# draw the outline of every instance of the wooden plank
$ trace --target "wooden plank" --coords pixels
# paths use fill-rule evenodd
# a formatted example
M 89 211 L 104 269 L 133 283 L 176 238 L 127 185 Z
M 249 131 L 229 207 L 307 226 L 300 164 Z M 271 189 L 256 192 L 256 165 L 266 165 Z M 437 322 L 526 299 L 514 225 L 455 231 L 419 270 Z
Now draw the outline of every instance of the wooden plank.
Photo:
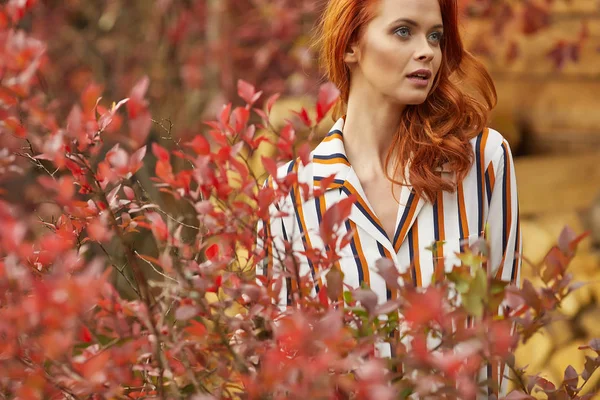
M 521 157 L 515 159 L 515 167 L 517 178 L 519 195 L 520 211 L 522 216 L 533 216 L 545 213 L 560 211 L 564 212 L 581 210 L 589 208 L 600 193 L 600 152 L 597 151 L 585 154 L 561 156 L 547 156 Z

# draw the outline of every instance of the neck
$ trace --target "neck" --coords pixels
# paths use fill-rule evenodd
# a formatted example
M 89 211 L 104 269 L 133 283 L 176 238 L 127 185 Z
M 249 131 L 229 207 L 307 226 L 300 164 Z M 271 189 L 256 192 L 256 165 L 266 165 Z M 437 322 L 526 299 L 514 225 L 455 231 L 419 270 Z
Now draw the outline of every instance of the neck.
M 344 144 L 347 156 L 354 169 L 362 172 L 365 176 L 380 174 L 384 169 L 385 158 L 391 144 L 393 137 L 396 133 L 400 122 L 404 105 L 394 104 L 378 96 L 354 95 L 350 93 L 347 110 L 347 114 L 343 128 Z

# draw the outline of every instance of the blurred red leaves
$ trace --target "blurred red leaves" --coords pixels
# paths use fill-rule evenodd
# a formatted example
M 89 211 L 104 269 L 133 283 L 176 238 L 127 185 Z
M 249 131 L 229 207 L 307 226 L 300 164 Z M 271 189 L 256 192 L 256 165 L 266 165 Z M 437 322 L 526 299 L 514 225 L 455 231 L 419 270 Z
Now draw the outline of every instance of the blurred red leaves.
M 131 86 L 128 97 L 108 106 L 102 100 L 103 86 L 83 84 L 78 103 L 60 113 L 46 99 L 37 73 L 44 60 L 45 44 L 24 32 L 7 28 L 22 19 L 36 2 L 12 0 L 0 7 L 0 54 L 3 65 L 0 89 L 0 129 L 18 144 L 19 153 L 0 153 L 0 175 L 36 173 L 32 190 L 40 204 L 14 200 L 0 189 L 0 389 L 7 398 L 119 398 L 212 396 L 226 399 L 239 389 L 249 398 L 296 396 L 300 398 L 392 398 L 413 393 L 427 397 L 473 398 L 482 383 L 474 378 L 482 363 L 492 360 L 510 362 L 517 340 L 525 341 L 553 320 L 551 313 L 576 286 L 567 271 L 583 237 L 566 228 L 536 271 L 547 287 L 537 288 L 525 280 L 521 289 L 495 280 L 475 267 L 486 260 L 474 250 L 462 256 L 464 265 L 427 287 L 418 288 L 392 259 L 379 259 L 371 272 L 380 274 L 389 291 L 389 299 L 380 299 L 368 287 L 348 287 L 336 263 L 354 233 L 339 233 L 353 209 L 354 196 L 327 208 L 318 230 L 323 246 L 304 252 L 318 268 L 315 282 L 296 261 L 297 248 L 285 243 L 281 253 L 265 227 L 266 249 L 256 248 L 255 222 L 290 216 L 280 202 L 294 184 L 301 186 L 302 202 L 322 196 L 335 177 L 331 176 L 315 185 L 299 182 L 297 173 L 284 174 L 280 166 L 290 158 L 310 167 L 310 146 L 297 140 L 323 121 L 340 96 L 333 84 L 320 86 L 314 107 L 301 107 L 299 127 L 291 122 L 272 132 L 278 155 L 260 159 L 269 177 L 266 186 L 250 167 L 247 158 L 266 140 L 256 129 L 273 130 L 270 115 L 280 94 L 273 94 L 260 104 L 263 93 L 247 81 L 237 80 L 237 92 L 243 104 L 226 103 L 204 131 L 182 141 L 160 123 L 156 124 L 167 136 L 151 137 L 152 119 L 149 107 L 150 79 L 144 76 Z M 529 398 L 537 390 L 557 399 L 560 393 L 575 398 L 600 365 L 600 343 L 596 340 L 582 347 L 587 359 L 582 373 L 567 367 L 563 381 L 556 386 L 536 375 L 530 376 L 512 364 L 523 385 L 506 398 Z M 166 27 L 171 44 L 181 42 L 192 29 L 192 14 L 178 15 Z M 524 9 L 526 32 L 535 32 L 547 24 L 545 8 L 537 5 Z M 271 11 L 283 19 L 268 30 L 292 36 L 294 16 L 279 6 Z M 552 56 L 558 64 L 577 59 L 576 48 L 566 43 Z M 257 263 L 265 264 L 268 273 L 255 279 L 252 270 Z M 390 346 L 391 359 L 376 357 L 379 345 Z M 280 299 L 282 287 L 294 288 L 294 297 Z M 187 71 L 187 79 L 202 84 Z M 153 157 L 145 157 L 149 142 Z

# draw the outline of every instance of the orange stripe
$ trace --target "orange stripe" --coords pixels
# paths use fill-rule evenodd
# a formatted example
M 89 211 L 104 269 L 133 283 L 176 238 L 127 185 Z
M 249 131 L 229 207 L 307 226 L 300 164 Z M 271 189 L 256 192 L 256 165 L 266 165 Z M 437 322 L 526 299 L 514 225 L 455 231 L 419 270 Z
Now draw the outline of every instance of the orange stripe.
M 380 221 L 376 215 L 375 215 L 355 188 L 347 181 L 345 181 L 344 185 L 352 194 L 356 195 L 357 201 L 367 212 L 372 219 L 381 227 L 382 227 L 382 225 Z
M 493 165 L 494 164 L 490 163 L 487 169 L 488 177 L 489 175 L 490 185 L 491 189 L 493 190 L 495 182 L 495 175 Z
M 265 221 L 263 221 L 264 227 L 264 246 L 266 243 L 266 247 L 267 253 L 266 255 L 267 259 L 267 268 L 266 275 L 269 280 L 272 276 L 272 273 L 274 262 L 273 244 L 271 232 L 271 220 L 269 214 L 269 218 Z M 266 182 L 267 187 L 273 189 L 273 177 L 269 176 Z
M 328 142 L 334 140 L 343 140 L 342 137 L 342 135 L 338 133 L 334 133 L 325 137 L 322 141 L 323 142 Z
M 412 239 L 413 249 L 412 247 L 413 253 L 413 267 L 415 270 L 416 281 L 415 283 L 417 287 L 422 287 L 422 280 L 420 264 L 419 253 L 418 229 L 418 224 L 415 223 L 412 227 L 410 232 Z
M 324 215 L 327 209 L 326 202 L 324 194 L 322 197 L 321 195 L 321 201 L 319 201 L 319 207 L 321 215 L 322 216 Z M 327 250 L 328 252 L 327 256 L 337 257 L 337 252 L 333 248 L 333 252 L 329 246 L 327 246 Z M 339 261 L 340 260 L 337 260 L 333 262 L 333 268 L 334 268 L 341 272 L 341 267 Z M 341 302 L 343 298 L 342 294 L 340 294 L 337 300 Z M 321 283 L 321 281 L 319 281 L 320 286 L 321 288 L 323 287 Z
M 265 224 L 265 236 L 264 240 L 267 245 L 267 255 L 266 253 L 267 261 L 267 268 L 266 275 L 269 280 L 272 276 L 272 273 L 274 260 L 273 247 L 273 242 L 271 238 L 270 219 Z
M 332 182 L 326 189 L 329 190 L 340 188 L 342 186 L 343 186 L 342 184 L 334 182 Z M 324 189 L 324 188 L 321 187 L 321 181 L 317 180 L 313 180 L 314 187 L 322 189 Z
M 480 163 L 479 167 L 481 172 L 480 177 L 481 182 L 480 183 L 481 193 L 479 194 L 483 203 L 485 201 L 486 197 L 485 169 L 485 150 L 486 144 L 488 137 L 489 131 L 487 127 L 482 134 L 482 138 L 480 142 L 479 155 L 480 153 Z M 480 236 L 484 234 L 483 230 L 484 230 L 483 226 L 477 228 L 482 231 L 478 233 Z M 484 221 L 481 221 L 482 226 Z
M 300 193 L 300 186 L 296 182 L 292 188 L 294 191 L 296 202 L 296 211 L 298 214 L 302 229 L 304 233 L 305 243 L 306 248 L 305 249 L 306 253 L 311 253 L 312 245 L 310 240 L 310 236 L 308 233 L 302 207 L 303 202 Z M 294 163 L 293 172 L 297 173 L 299 162 Z M 315 275 L 318 274 L 318 269 L 314 262 L 313 266 L 315 270 Z M 319 278 L 319 287 L 322 288 L 322 283 Z M 298 289 L 294 287 L 294 280 L 292 280 L 293 289 Z M 297 285 L 301 282 L 296 282 Z
M 440 282 L 444 278 L 445 268 L 444 262 L 443 241 L 445 241 L 445 227 L 444 222 L 443 199 L 443 191 L 439 191 L 437 198 L 437 218 L 438 224 L 437 229 L 439 233 L 439 241 L 435 245 L 435 254 L 434 252 L 435 264 L 436 264 L 434 274 L 436 282 Z
M 368 265 L 364 252 L 362 248 L 361 242 L 356 224 L 352 221 L 349 221 L 351 227 L 354 232 L 353 236 L 355 245 L 358 254 L 357 255 L 361 264 L 361 268 L 363 276 L 363 279 L 367 286 L 370 286 L 370 277 Z
M 402 244 L 407 234 L 407 232 L 412 223 L 413 218 L 418 204 L 420 199 L 419 194 L 415 193 L 412 204 L 406 219 L 398 237 L 398 241 L 394 245 L 394 249 L 396 253 L 399 251 Z
M 460 182 L 457 191 L 458 197 L 459 217 L 461 222 L 462 228 L 461 235 L 461 239 L 465 239 L 469 237 L 469 230 L 467 217 L 464 196 L 463 184 L 464 183 Z

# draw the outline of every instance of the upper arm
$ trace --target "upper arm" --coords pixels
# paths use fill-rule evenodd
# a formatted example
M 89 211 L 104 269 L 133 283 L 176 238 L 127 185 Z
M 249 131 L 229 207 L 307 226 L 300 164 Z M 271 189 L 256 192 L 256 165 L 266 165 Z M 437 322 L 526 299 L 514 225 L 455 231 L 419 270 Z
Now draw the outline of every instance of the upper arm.
M 500 279 L 519 284 L 521 262 L 522 238 L 520 227 L 518 196 L 516 177 L 511 150 L 507 141 L 503 140 L 495 152 L 490 163 L 489 173 L 493 176 L 493 184 L 491 184 L 491 192 L 486 226 L 490 248 L 489 266 L 493 275 Z

